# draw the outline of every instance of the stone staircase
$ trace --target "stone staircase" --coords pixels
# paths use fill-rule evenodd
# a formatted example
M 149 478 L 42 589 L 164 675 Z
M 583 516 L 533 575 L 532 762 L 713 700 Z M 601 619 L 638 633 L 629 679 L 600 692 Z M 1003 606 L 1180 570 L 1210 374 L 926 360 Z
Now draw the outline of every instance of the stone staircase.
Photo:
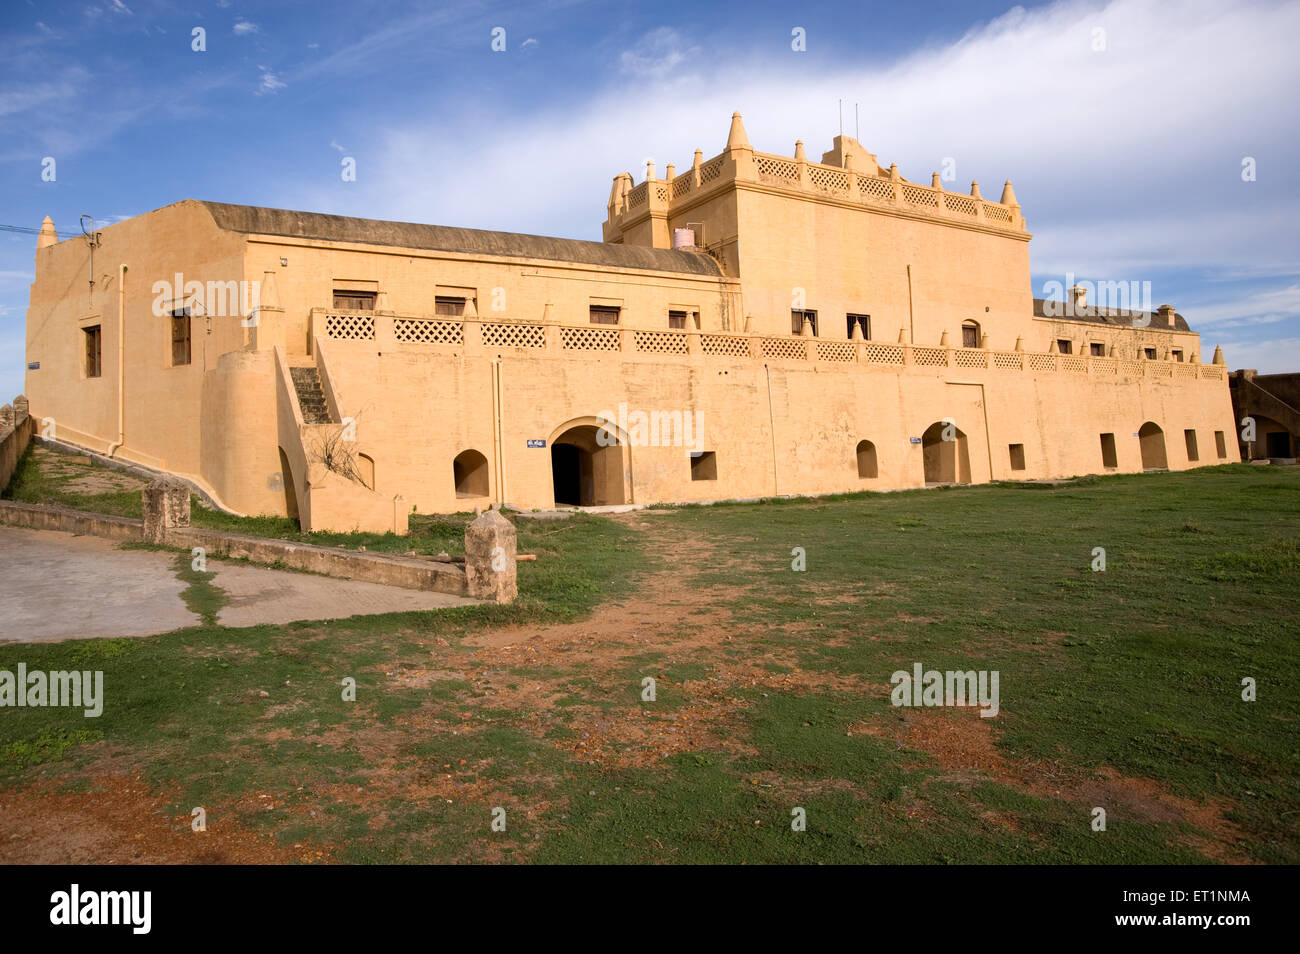
M 314 366 L 297 366 L 289 368 L 305 424 L 320 424 L 331 423 L 331 418 L 326 402 L 318 371 Z

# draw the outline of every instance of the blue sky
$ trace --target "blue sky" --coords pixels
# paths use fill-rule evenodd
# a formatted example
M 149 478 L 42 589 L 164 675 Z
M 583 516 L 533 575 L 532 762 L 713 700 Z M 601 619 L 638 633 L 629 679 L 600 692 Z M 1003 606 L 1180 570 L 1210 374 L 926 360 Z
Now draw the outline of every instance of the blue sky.
M 1292 51 L 1300 26 L 1300 4 L 1067 0 L 1053 4 L 957 3 L 534 3 L 200 2 L 7 0 L 0 17 L 0 224 L 36 227 L 47 213 L 65 238 L 87 212 L 102 226 L 187 197 L 598 240 L 611 178 L 625 169 L 641 180 L 646 159 L 687 166 L 696 147 L 708 157 L 722 150 L 732 110 L 741 110 L 754 148 L 789 155 L 797 138 L 816 159 L 837 132 L 837 99 L 846 100 L 846 132 L 853 133 L 852 102 L 860 103 L 860 140 L 886 165 L 896 161 L 904 177 L 924 182 L 952 158 L 959 190 L 976 178 L 990 198 L 1011 178 L 1029 223 L 1035 295 L 1052 280 L 1150 281 L 1156 303 L 1172 302 L 1202 334 L 1206 354 L 1222 343 L 1230 366 L 1300 371 L 1300 199 L 1295 168 L 1300 149 L 1300 60 Z M 22 390 L 25 309 L 33 270 L 34 236 L 0 232 L 0 396 Z M 356 182 L 339 176 L 343 157 L 356 159 Z M 43 158 L 56 160 L 56 181 L 41 181 Z M 806 52 L 790 49 L 795 27 L 806 31 Z M 505 52 L 490 49 L 496 27 L 505 28 Z M 206 51 L 192 50 L 194 28 L 205 30 Z M 1255 181 L 1241 179 L 1245 158 L 1254 159 Z

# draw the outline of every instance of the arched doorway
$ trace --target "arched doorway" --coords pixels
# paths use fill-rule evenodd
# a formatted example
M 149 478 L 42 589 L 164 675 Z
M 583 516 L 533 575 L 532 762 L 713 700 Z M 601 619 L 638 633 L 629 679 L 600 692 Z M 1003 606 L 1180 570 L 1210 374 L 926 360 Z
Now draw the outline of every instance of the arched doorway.
M 925 483 L 950 483 L 969 484 L 971 480 L 967 435 L 953 424 L 941 422 L 934 423 L 927 428 L 922 438 Z M 945 430 L 951 439 L 944 440 Z
M 550 444 L 555 505 L 602 506 L 627 503 L 624 468 L 625 445 L 618 436 L 594 424 L 578 424 L 565 428 Z
M 1146 422 L 1141 427 L 1138 433 L 1140 444 L 1142 466 L 1144 470 L 1167 468 L 1167 459 L 1163 431 L 1155 422 Z
M 278 448 L 281 467 L 280 480 L 284 496 L 285 509 L 287 517 L 301 523 L 296 490 L 296 486 L 288 458 L 283 448 Z
M 455 493 L 458 498 L 469 497 L 485 497 L 489 495 L 489 474 L 488 461 L 483 454 L 473 449 L 467 449 L 456 456 L 453 462 L 453 476 Z
M 878 474 L 877 454 L 875 444 L 868 440 L 862 440 L 856 445 L 856 458 L 859 478 L 876 478 Z

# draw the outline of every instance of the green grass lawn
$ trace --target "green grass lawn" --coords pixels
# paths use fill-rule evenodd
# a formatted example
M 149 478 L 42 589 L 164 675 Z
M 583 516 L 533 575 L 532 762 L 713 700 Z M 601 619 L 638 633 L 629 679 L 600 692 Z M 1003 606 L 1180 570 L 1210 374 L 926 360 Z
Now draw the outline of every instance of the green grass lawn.
M 99 720 L 53 708 L 0 711 L 0 786 L 93 789 L 106 758 L 137 771 L 169 798 L 180 827 L 193 805 L 206 806 L 210 827 L 235 824 L 286 844 L 320 845 L 339 861 L 1180 863 L 1213 860 L 1300 862 L 1296 642 L 1300 612 L 1300 469 L 1235 465 L 1177 473 L 1087 479 L 1055 488 L 998 486 L 707 507 L 550 523 L 519 520 L 521 550 L 540 554 L 537 564 L 521 564 L 518 604 L 233 630 L 209 624 L 155 638 L 0 646 L 0 669 L 103 669 L 107 704 Z M 1001 714 L 983 721 L 968 711 L 895 709 L 889 702 L 890 674 L 920 661 L 926 668 L 999 671 Z M 464 520 L 426 518 L 400 549 L 452 548 Z M 192 604 L 207 612 L 221 592 L 185 566 Z M 507 831 L 489 830 L 494 806 L 507 809 Z M 1091 808 L 1107 808 L 1107 831 L 1091 830 Z M 340 680 L 356 678 L 357 702 L 342 701 Z M 657 700 L 641 701 L 642 677 L 657 679 Z M 1241 700 L 1243 677 L 1257 680 L 1258 701 Z M 791 831 L 793 808 L 807 811 L 807 831 Z M 1106 571 L 1092 571 L 1094 547 L 1106 548 Z M 29 494 L 37 478 L 20 469 L 17 490 Z M 806 552 L 806 571 L 791 570 L 794 547 Z M 623 617 L 597 607 L 626 600 Z

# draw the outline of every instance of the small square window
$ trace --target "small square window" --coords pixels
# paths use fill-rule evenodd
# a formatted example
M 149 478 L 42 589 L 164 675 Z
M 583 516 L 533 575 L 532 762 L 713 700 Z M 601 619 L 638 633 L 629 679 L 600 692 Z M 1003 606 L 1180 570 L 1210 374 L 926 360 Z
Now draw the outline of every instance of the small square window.
M 1067 355 L 1072 354 L 1072 340 L 1068 339 L 1058 339 L 1057 344 L 1058 350 L 1060 354 Z
M 333 294 L 333 308 L 342 310 L 373 311 L 375 306 L 376 293 L 372 291 L 358 290 L 335 290 Z
M 595 324 L 618 325 L 620 316 L 620 308 L 615 306 L 608 306 L 590 305 L 590 323 Z
M 806 319 L 811 324 L 812 334 L 814 337 L 818 336 L 817 313 L 815 310 L 803 309 L 792 309 L 792 333 L 796 335 L 801 335 L 803 331 L 803 324 Z
M 682 310 L 670 310 L 668 313 L 668 327 L 671 329 L 685 329 L 687 326 L 687 312 Z
M 1157 356 L 1156 348 L 1145 348 L 1144 351 L 1145 358 L 1149 360 L 1156 360 Z
M 1099 357 L 1105 357 L 1105 347 L 1104 343 L 1094 342 L 1089 344 L 1090 356 Z
M 101 358 L 102 356 L 101 325 L 82 328 L 84 340 L 84 371 L 87 378 L 101 376 L 102 370 Z
M 453 317 L 459 317 L 465 315 L 466 303 L 467 299 L 463 297 L 443 296 L 435 296 L 435 315 Z
M 855 326 L 861 327 L 862 338 L 869 341 L 871 337 L 870 326 L 871 315 L 863 314 L 849 314 L 846 316 L 847 324 L 847 338 L 852 339 Z
M 1021 471 L 1025 470 L 1025 457 L 1023 444 L 1018 443 L 1009 445 L 1010 466 L 1013 471 Z
M 690 457 L 691 477 L 692 481 L 711 480 L 717 480 L 717 471 L 716 452 L 709 451 L 705 452 L 692 453 Z
M 979 326 L 973 322 L 963 323 L 962 330 L 962 348 L 979 348 Z
M 1184 358 L 1184 352 L 1180 349 L 1173 349 L 1171 352 L 1171 356 L 1174 361 L 1183 362 Z

